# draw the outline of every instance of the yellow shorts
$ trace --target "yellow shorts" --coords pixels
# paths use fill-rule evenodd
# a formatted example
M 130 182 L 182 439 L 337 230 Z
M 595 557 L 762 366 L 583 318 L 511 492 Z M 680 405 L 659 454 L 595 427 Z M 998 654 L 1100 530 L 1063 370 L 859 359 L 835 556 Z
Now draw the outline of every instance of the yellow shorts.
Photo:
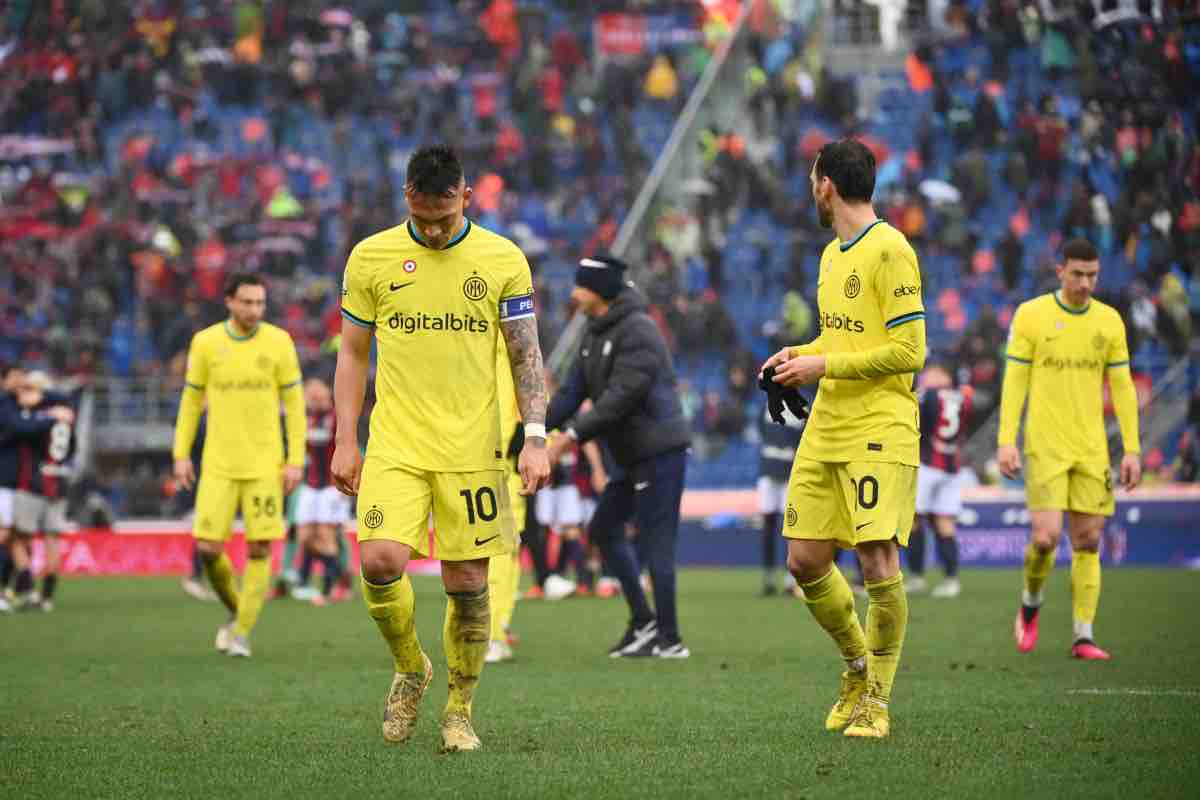
M 251 541 L 267 541 L 282 538 L 285 532 L 282 477 L 278 475 L 252 479 L 231 479 L 206 475 L 202 473 L 198 482 L 195 506 L 194 534 L 196 538 L 223 542 L 230 537 L 234 518 L 239 508 L 244 522 L 246 540 Z
M 520 491 L 523 487 L 523 481 L 519 473 L 511 470 L 505 471 L 509 493 L 510 505 L 515 526 L 519 535 L 524 528 L 525 520 L 529 498 L 521 495 Z
M 1111 470 L 1107 460 L 1069 462 L 1026 453 L 1025 462 L 1027 506 L 1031 510 L 1065 510 L 1111 517 L 1115 511 L 1115 499 L 1113 491 Z
M 918 468 L 904 464 L 879 462 L 829 463 L 798 457 L 794 462 L 789 481 L 783 536 L 790 539 L 834 540 L 840 547 L 848 549 L 863 542 L 896 540 L 906 547 L 915 512 Z
M 465 561 L 511 553 L 517 544 L 517 534 L 513 520 L 506 476 L 502 470 L 457 473 L 427 471 L 388 463 L 368 456 L 363 469 L 357 504 L 358 541 L 382 539 L 407 544 L 420 556 L 433 556 L 444 561 Z M 430 553 L 428 529 L 431 513 L 434 524 L 434 547 Z

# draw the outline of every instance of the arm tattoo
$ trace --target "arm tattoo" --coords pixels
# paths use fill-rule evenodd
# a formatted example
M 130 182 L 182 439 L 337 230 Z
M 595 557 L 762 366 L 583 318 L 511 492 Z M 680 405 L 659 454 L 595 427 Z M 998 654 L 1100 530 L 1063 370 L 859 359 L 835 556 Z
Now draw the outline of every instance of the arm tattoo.
M 527 317 L 500 325 L 507 344 L 518 404 L 523 422 L 528 423 L 545 423 L 548 402 L 545 385 L 543 361 L 539 343 L 537 326 L 535 317 Z

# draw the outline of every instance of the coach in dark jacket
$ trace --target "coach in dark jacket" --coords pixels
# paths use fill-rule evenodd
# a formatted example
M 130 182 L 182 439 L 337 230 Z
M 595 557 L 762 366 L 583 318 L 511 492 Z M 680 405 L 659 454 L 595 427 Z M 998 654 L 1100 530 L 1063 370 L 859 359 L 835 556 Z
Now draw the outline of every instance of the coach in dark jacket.
M 610 651 L 610 657 L 637 656 L 685 658 L 690 654 L 679 636 L 675 594 L 675 561 L 689 432 L 677 394 L 676 379 L 670 352 L 654 321 L 646 314 L 646 300 L 625 278 L 626 265 L 614 257 L 602 256 L 581 260 L 571 298 L 589 319 L 578 357 L 567 380 L 552 401 L 547 416 L 548 429 L 566 427 L 566 435 L 554 438 L 549 446 L 552 463 L 574 441 L 601 440 L 620 469 L 606 486 L 589 527 L 589 540 L 598 545 L 615 576 L 620 580 L 632 617 L 625 635 Z M 625 524 L 635 518 L 654 587 L 655 611 L 651 610 L 640 582 L 637 558 L 625 535 Z M 566 424 L 588 398 L 593 406 Z

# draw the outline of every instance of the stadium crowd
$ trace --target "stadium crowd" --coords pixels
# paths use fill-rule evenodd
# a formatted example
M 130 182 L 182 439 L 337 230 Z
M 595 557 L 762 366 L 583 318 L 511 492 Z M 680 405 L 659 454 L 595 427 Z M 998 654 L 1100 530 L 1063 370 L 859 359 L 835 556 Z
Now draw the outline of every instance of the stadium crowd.
M 98 376 L 179 378 L 190 334 L 221 316 L 220 286 L 235 266 L 267 275 L 274 318 L 294 335 L 307 371 L 329 374 L 338 326 L 337 284 L 349 245 L 404 215 L 399 186 L 406 156 L 421 142 L 444 139 L 463 152 L 476 185 L 472 213 L 481 223 L 515 238 L 534 265 L 543 341 L 550 349 L 569 314 L 566 299 L 577 258 L 607 247 L 711 52 L 734 4 L 642 3 L 481 0 L 221 3 L 214 0 L 146 0 L 113 8 L 96 0 L 9 3 L 0 38 L 0 209 L 0 356 L 85 382 Z M 812 298 L 817 255 L 828 234 L 816 225 L 807 181 L 811 157 L 823 141 L 851 132 L 868 140 L 881 166 L 877 203 L 921 252 L 934 355 L 976 387 L 981 420 L 997 400 L 1005 326 L 1017 302 L 1046 287 L 1059 241 L 1077 233 L 1098 242 L 1106 260 L 1100 295 L 1121 309 L 1130 331 L 1135 368 L 1150 377 L 1188 349 L 1199 313 L 1200 153 L 1194 97 L 1200 81 L 1200 24 L 1182 3 L 1168 3 L 1161 23 L 1136 18 L 1093 29 L 1091 21 L 1022 0 L 954 0 L 934 26 L 920 25 L 903 69 L 860 114 L 860 85 L 821 67 L 808 17 L 767 16 L 752 35 L 744 128 L 708 131 L 703 140 L 706 169 L 687 206 L 665 209 L 638 277 L 678 358 L 683 403 L 713 470 L 693 473 L 695 485 L 753 478 L 754 367 L 771 345 L 816 334 Z M 597 15 L 614 10 L 646 12 L 662 23 L 635 54 L 606 52 L 597 39 Z M 144 468 L 120 480 L 155 483 Z

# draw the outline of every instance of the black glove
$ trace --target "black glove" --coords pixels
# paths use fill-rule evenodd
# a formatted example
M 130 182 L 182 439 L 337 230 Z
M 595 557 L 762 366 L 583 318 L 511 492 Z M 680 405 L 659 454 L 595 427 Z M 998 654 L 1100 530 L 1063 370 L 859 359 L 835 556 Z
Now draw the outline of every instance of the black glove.
M 787 424 L 783 414 L 784 405 L 798 420 L 806 420 L 809 415 L 808 401 L 795 387 L 786 387 L 774 381 L 775 367 L 771 366 L 765 369 L 760 377 L 759 388 L 768 394 L 768 410 L 772 419 L 779 424 Z

